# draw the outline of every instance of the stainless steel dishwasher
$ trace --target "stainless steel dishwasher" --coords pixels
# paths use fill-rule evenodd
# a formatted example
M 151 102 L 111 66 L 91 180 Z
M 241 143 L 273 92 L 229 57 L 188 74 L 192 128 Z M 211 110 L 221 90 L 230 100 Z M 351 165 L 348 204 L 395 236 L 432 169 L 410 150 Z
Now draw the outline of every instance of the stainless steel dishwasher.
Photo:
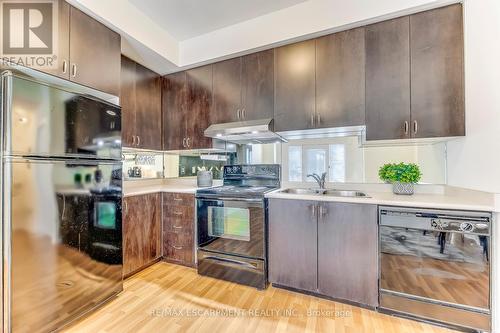
M 491 331 L 490 265 L 491 223 L 492 214 L 483 212 L 436 210 L 396 207 L 379 207 L 380 278 L 379 283 L 380 310 L 405 316 L 415 317 L 423 320 L 480 331 Z

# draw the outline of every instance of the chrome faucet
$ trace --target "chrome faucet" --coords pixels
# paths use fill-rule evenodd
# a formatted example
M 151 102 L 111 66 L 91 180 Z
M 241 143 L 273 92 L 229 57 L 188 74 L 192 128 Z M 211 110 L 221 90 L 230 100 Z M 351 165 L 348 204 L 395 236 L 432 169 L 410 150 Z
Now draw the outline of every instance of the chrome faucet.
M 317 173 L 309 174 L 308 173 L 307 177 L 311 177 L 315 179 L 315 180 L 318 184 L 320 188 L 321 189 L 325 189 L 326 176 L 327 174 L 325 171 L 320 177 Z

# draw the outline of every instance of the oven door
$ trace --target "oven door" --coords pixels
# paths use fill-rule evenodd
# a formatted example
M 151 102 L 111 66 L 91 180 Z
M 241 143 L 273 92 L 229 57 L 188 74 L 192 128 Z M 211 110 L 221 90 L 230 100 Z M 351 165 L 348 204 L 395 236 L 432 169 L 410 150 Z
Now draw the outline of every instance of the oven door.
M 380 237 L 381 273 L 380 286 L 382 291 L 423 300 L 429 300 L 446 305 L 457 305 L 479 311 L 487 311 L 490 307 L 490 292 L 489 288 L 490 268 L 489 256 L 490 252 L 489 236 L 469 233 L 464 233 L 433 231 L 387 226 L 380 226 Z
M 263 199 L 226 198 L 211 199 L 205 198 L 197 198 L 197 231 L 198 249 L 217 253 L 233 255 L 249 258 L 264 259 L 266 254 L 265 243 L 265 204 Z

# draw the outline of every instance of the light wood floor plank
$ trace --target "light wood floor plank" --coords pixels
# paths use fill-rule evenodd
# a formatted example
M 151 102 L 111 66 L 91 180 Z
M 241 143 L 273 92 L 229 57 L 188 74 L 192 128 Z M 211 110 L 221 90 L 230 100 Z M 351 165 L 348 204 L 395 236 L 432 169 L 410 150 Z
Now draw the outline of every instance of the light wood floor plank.
M 453 331 L 439 327 L 381 314 L 377 312 L 290 291 L 271 287 L 264 291 L 259 291 L 253 288 L 198 275 L 196 269 L 160 262 L 127 279 L 124 285 L 124 292 L 98 310 L 83 318 L 63 332 L 68 333 L 85 333 L 89 332 L 110 333 L 191 332 L 196 333 L 243 332 L 324 332 L 335 333 L 374 332 L 393 333 L 405 332 L 440 333 Z M 345 316 L 334 315 L 344 311 Z M 313 310 L 313 315 L 306 315 Z

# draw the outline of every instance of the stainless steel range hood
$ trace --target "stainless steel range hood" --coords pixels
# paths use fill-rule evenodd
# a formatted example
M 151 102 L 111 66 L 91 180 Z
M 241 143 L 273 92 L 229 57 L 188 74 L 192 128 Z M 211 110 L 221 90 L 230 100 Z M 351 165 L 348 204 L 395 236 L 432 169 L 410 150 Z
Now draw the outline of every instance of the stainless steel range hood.
M 273 131 L 274 126 L 274 122 L 272 118 L 268 118 L 266 119 L 252 120 L 228 123 L 214 124 L 208 127 L 204 132 L 205 136 L 220 140 L 226 141 L 238 144 L 261 144 L 266 143 L 287 142 L 287 140 Z

